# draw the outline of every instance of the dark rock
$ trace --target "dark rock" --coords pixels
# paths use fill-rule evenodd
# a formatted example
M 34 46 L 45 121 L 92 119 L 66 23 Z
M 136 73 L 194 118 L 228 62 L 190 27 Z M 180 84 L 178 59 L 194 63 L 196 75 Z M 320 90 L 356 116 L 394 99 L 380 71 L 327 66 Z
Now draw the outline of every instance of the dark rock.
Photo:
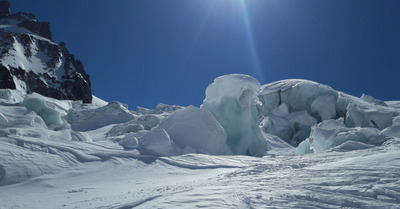
M 18 26 L 22 27 L 30 31 L 50 40 L 54 40 L 52 38 L 52 35 L 50 29 L 50 23 L 48 22 L 42 22 L 28 21 L 24 21 L 20 23 L 19 22 Z
M 13 78 L 9 70 L 4 66 L 0 64 L 0 88 L 3 89 L 7 88 L 14 89 L 16 88 L 15 84 L 13 80 Z
M 16 20 L 20 22 L 25 21 L 36 21 L 35 15 L 31 13 L 19 12 L 18 12 L 14 14 L 9 14 L 11 15 L 7 16 L 7 19 L 11 19 Z

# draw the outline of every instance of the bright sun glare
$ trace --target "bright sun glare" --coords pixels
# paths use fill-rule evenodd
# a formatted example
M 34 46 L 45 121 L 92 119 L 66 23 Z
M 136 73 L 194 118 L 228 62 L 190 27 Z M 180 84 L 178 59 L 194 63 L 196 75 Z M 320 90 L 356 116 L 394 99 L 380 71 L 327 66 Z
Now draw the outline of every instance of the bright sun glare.
M 234 17 L 235 21 L 241 21 L 240 25 L 243 29 L 245 33 L 246 42 L 248 47 L 248 51 L 251 58 L 251 62 L 252 64 L 251 68 L 253 71 L 256 78 L 261 82 L 265 81 L 257 49 L 253 34 L 253 32 L 249 15 L 249 10 L 247 6 L 246 0 L 214 0 L 210 2 L 202 21 L 193 40 L 192 47 L 197 43 L 201 36 L 203 32 L 206 25 L 213 21 L 211 18 L 213 11 L 220 11 L 222 7 L 227 7 L 231 6 L 232 10 L 223 10 L 231 12 Z

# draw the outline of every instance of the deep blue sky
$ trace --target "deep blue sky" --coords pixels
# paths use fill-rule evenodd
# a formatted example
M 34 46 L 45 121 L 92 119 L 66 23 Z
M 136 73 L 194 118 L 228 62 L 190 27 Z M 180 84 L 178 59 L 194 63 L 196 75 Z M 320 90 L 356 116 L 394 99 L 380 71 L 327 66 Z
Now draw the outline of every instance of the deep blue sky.
M 200 106 L 205 96 L 205 89 L 217 76 L 234 73 L 248 74 L 258 79 L 262 84 L 289 78 L 299 78 L 312 80 L 359 97 L 364 93 L 383 100 L 400 100 L 400 0 L 215 0 L 75 0 L 10 0 L 12 12 L 24 11 L 34 13 L 39 21 L 49 21 L 55 42 L 65 41 L 70 52 L 83 61 L 86 71 L 90 74 L 93 94 L 107 101 L 120 101 L 126 103 L 133 109 L 137 106 L 152 108 L 158 103 Z

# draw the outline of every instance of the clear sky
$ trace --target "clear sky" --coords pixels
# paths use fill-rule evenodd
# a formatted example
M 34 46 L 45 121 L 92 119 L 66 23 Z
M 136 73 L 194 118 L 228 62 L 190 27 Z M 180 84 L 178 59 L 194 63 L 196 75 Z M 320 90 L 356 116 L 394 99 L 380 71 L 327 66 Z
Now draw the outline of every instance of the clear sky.
M 152 108 L 159 103 L 199 106 L 204 98 L 206 87 L 218 76 L 234 73 L 248 74 L 256 78 L 263 84 L 283 79 L 298 78 L 312 80 L 359 97 L 363 92 L 382 100 L 400 100 L 400 0 L 198 0 L 10 0 L 12 12 L 24 11 L 34 13 L 39 21 L 49 21 L 55 42 L 65 41 L 69 50 L 76 58 L 81 59 L 91 79 L 93 94 L 107 101 L 118 101 L 127 103 L 132 110 L 137 106 Z

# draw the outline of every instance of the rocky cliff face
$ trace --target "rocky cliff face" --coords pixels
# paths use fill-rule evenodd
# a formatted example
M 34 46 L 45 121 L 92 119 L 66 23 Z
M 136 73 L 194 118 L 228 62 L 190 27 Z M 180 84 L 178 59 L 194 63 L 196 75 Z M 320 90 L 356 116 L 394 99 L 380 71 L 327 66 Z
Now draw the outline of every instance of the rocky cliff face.
M 35 92 L 58 99 L 82 100 L 85 103 L 91 103 L 92 99 L 91 90 L 91 84 L 89 79 L 89 75 L 85 72 L 82 62 L 76 59 L 73 54 L 69 53 L 64 43 L 57 44 L 53 41 L 49 22 L 38 22 L 33 14 L 25 13 L 19 13 L 0 16 L 0 88 L 18 89 L 28 93 Z

